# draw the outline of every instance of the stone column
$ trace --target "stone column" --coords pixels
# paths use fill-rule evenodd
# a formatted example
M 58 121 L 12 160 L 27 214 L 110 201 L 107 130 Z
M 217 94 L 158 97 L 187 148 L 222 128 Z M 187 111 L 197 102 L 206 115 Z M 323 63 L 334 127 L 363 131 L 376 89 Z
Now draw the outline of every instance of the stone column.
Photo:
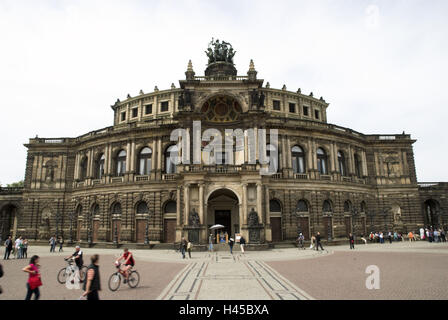
M 184 225 L 187 226 L 188 224 L 189 208 L 189 189 L 190 185 L 188 184 L 187 183 L 184 187 Z
M 311 139 L 308 139 L 307 143 L 308 147 L 307 158 L 307 169 L 309 170 L 313 170 L 314 168 L 314 163 L 313 158 L 314 160 L 313 153 L 313 149 Z
M 130 169 L 131 173 L 135 173 L 135 166 L 136 158 L 135 141 L 132 141 L 131 144 L 131 158 Z
M 265 206 L 266 218 L 265 237 L 266 241 L 271 242 L 272 240 L 272 231 L 270 223 L 270 208 L 269 191 L 269 187 L 267 186 L 265 186 Z
M 160 173 L 163 167 L 162 166 L 162 142 L 160 137 L 159 136 L 157 143 L 157 168 Z
M 330 144 L 330 166 L 331 164 L 330 170 L 331 172 L 335 172 L 336 170 L 336 166 L 335 157 L 337 154 L 337 153 L 335 149 L 334 142 Z
M 368 176 L 367 163 L 366 154 L 364 150 L 362 152 L 362 162 L 363 174 L 364 176 Z M 404 153 L 404 156 L 406 156 L 406 153 Z
M 263 224 L 262 206 L 262 185 L 261 183 L 257 183 L 257 211 L 259 216 L 259 220 L 260 224 Z
M 286 137 L 287 146 L 286 153 L 286 160 L 287 166 L 288 168 L 292 168 L 291 150 L 290 139 L 289 137 L 288 137 Z
M 131 145 L 130 141 L 127 142 L 126 151 L 126 173 L 128 174 L 130 170 L 131 156 Z
M 199 184 L 199 212 L 200 224 L 204 224 L 204 184 L 200 183 L 202 184 Z
M 79 161 L 80 157 L 79 153 L 76 153 L 75 160 L 75 166 L 74 175 L 74 179 L 77 180 L 79 179 Z
M 181 221 L 181 187 L 179 186 L 177 187 L 176 200 L 176 222 L 177 226 L 180 226 L 182 224 Z
M 242 214 L 243 223 L 242 221 L 241 226 L 247 224 L 247 188 L 248 184 L 246 183 L 245 183 L 241 186 L 243 187 L 242 204 L 242 212 L 240 213 L 240 217 Z

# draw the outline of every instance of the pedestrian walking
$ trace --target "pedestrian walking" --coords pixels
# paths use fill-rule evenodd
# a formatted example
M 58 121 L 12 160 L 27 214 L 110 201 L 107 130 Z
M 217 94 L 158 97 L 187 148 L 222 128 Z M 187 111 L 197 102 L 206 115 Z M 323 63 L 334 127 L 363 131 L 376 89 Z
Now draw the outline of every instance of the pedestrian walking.
M 304 243 L 304 237 L 302 233 L 300 233 L 297 239 L 298 247 L 298 248 L 303 250 L 304 248 L 305 250 Z
M 392 244 L 392 232 L 389 231 L 388 234 L 388 239 L 390 244 Z
M 321 243 L 321 239 L 320 232 L 317 232 L 316 237 L 316 251 L 318 251 L 320 245 L 321 250 L 323 251 L 324 250 Z
M 87 298 L 87 300 L 99 300 L 99 296 L 97 292 L 101 290 L 100 276 L 99 269 L 99 254 L 94 254 L 91 258 L 91 263 L 88 268 L 87 273 L 87 281 L 84 282 L 83 288 L 84 292 L 82 296 Z
M 29 276 L 27 283 L 27 292 L 25 300 L 31 300 L 32 295 L 34 294 L 34 300 L 38 300 L 40 296 L 40 294 L 39 287 L 42 286 L 41 275 L 40 277 L 39 269 L 40 265 L 39 264 L 39 256 L 35 255 L 31 258 L 29 265 L 22 269 L 22 271 L 26 272 L 30 275 Z
M 351 232 L 349 235 L 349 237 L 350 249 L 354 249 L 354 236 Z
M 435 243 L 439 242 L 439 232 L 436 228 L 433 233 L 434 237 L 434 242 L 437 242 Z
M 212 233 L 210 233 L 209 237 L 208 241 L 209 239 L 209 251 L 212 252 L 213 250 L 213 242 L 214 238 Z
M 446 242 L 446 235 L 444 229 L 441 229 L 440 234 L 440 235 L 442 242 Z
M 26 238 L 25 238 L 24 237 L 22 244 L 22 256 L 23 258 L 27 258 L 28 241 Z
M 64 241 L 62 237 L 62 235 L 59 239 L 59 252 L 63 252 L 63 247 Z
M 50 239 L 50 252 L 55 252 L 55 248 L 57 243 L 57 239 L 56 236 L 52 236 Z
M 383 244 L 384 242 L 384 237 L 383 232 L 380 232 L 379 237 L 380 239 L 380 243 Z
M 182 256 L 183 259 L 185 259 L 185 255 L 187 247 L 187 243 L 188 244 L 186 239 L 184 238 L 186 237 L 182 237 L 182 239 L 180 243 L 180 249 Z
M 244 247 L 246 243 L 246 241 L 244 237 L 242 236 L 241 236 L 240 241 L 240 245 L 241 251 L 244 255 L 244 252 L 245 254 Z
M 234 239 L 230 237 L 228 242 L 230 249 L 230 253 L 233 254 L 233 251 Z
M 187 246 L 187 250 L 190 260 L 191 258 L 191 253 L 193 245 L 190 241 L 188 241 Z
M 314 249 L 315 248 L 316 238 L 314 235 L 311 237 L 310 243 L 311 241 L 310 245 L 310 249 Z
M 9 235 L 4 244 L 5 248 L 4 260 L 10 259 L 9 258 L 10 254 L 13 248 L 13 244 L 11 236 L 10 237 Z

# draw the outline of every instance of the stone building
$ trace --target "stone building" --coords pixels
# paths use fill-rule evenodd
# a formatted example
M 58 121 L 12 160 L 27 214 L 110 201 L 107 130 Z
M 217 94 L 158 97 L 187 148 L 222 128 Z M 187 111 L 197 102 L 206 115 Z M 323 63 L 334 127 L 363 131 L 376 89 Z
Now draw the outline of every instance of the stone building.
M 0 232 L 3 238 L 8 234 L 21 235 L 31 239 L 47 239 L 54 234 L 84 242 L 178 242 L 184 234 L 195 242 L 207 243 L 210 225 L 221 224 L 229 234 L 242 233 L 250 243 L 263 243 L 295 239 L 298 232 L 303 232 L 306 238 L 319 231 L 328 239 L 346 238 L 348 233 L 365 234 L 371 231 L 386 230 L 410 231 L 427 225 L 447 227 L 448 221 L 447 183 L 417 183 L 412 140 L 409 134 L 369 135 L 328 123 L 326 110 L 330 106 L 323 98 L 283 88 L 275 89 L 258 77 L 252 60 L 245 76 L 238 76 L 233 63 L 234 50 L 229 43 L 215 41 L 210 44 L 207 54 L 209 60 L 204 76 L 196 76 L 190 60 L 184 78 L 167 90 L 158 90 L 117 101 L 113 106 L 113 125 L 75 138 L 33 138 L 25 145 L 28 149 L 24 189 L 0 188 Z M 212 127 L 233 144 L 231 151 L 218 147 L 211 153 L 206 153 L 207 142 L 199 136 L 199 151 L 193 147 L 194 141 L 170 140 L 173 130 L 183 128 L 191 136 L 194 121 L 201 121 L 201 134 Z M 257 147 L 251 159 L 248 147 L 249 132 L 256 133 L 266 128 L 267 151 Z M 259 160 L 275 152 L 279 156 L 270 158 L 278 167 L 274 174 L 259 174 L 266 165 Z M 174 163 L 172 155 L 196 157 L 199 153 L 199 163 Z M 243 133 L 242 143 L 225 133 L 225 129 L 241 129 Z M 212 153 L 215 160 L 222 160 L 223 164 L 206 164 Z M 272 142 L 270 132 L 278 131 L 278 143 Z

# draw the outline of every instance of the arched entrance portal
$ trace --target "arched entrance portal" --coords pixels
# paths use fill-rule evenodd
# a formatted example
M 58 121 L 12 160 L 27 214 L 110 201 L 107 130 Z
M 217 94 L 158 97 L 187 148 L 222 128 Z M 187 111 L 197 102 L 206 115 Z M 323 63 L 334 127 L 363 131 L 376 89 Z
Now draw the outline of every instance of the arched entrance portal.
M 210 194 L 207 200 L 207 222 L 208 228 L 215 224 L 221 224 L 225 228 L 214 231 L 217 240 L 222 241 L 221 237 L 218 236 L 227 233 L 228 237 L 232 237 L 235 238 L 235 234 L 240 232 L 239 203 L 237 195 L 232 191 L 228 189 L 218 189 Z
M 438 228 L 441 223 L 442 223 L 439 219 L 439 213 L 440 215 L 439 207 L 440 209 L 439 203 L 435 200 L 431 199 L 424 201 L 424 208 L 423 208 L 425 215 L 424 214 L 425 224 L 427 225 L 434 228 Z
M 4 206 L 4 207 L 0 209 L 0 233 L 1 241 L 4 241 L 8 235 L 15 236 L 14 232 L 16 228 L 15 224 L 17 223 L 15 218 L 17 213 L 17 209 L 14 205 L 10 204 L 9 204 Z

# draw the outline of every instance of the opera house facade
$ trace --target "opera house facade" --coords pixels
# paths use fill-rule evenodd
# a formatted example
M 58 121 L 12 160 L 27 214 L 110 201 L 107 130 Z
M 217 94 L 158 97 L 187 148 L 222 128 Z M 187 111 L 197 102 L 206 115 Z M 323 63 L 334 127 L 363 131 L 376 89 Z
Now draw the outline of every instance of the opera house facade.
M 150 92 L 127 98 L 112 105 L 114 125 L 73 138 L 32 138 L 28 141 L 24 188 L 0 188 L 0 218 L 2 239 L 8 234 L 46 241 L 53 234 L 84 243 L 175 243 L 185 236 L 197 243 L 207 243 L 211 225 L 220 224 L 229 235 L 243 234 L 249 243 L 272 243 L 295 239 L 300 231 L 308 238 L 319 231 L 328 240 L 345 239 L 350 232 L 360 235 L 376 231 L 416 231 L 423 226 L 446 227 L 448 222 L 447 183 L 417 183 L 413 146 L 415 140 L 408 134 L 365 134 L 329 123 L 327 117 L 328 103 L 321 97 L 314 97 L 312 93 L 271 88 L 268 82 L 258 78 L 254 64 L 251 60 L 246 76 L 238 76 L 233 61 L 235 52 L 229 43 L 216 41 L 210 43 L 207 53 L 208 63 L 204 76 L 196 76 L 190 60 L 184 79 L 169 89 Z M 217 144 L 210 150 L 211 136 L 223 138 L 232 148 Z M 250 145 L 251 136 L 263 137 L 266 148 Z M 185 135 L 173 140 L 173 132 L 180 128 Z M 194 123 L 200 123 L 198 135 L 194 135 Z M 228 128 L 240 132 L 239 136 L 227 133 Z M 272 166 L 274 171 L 263 174 L 267 166 Z

